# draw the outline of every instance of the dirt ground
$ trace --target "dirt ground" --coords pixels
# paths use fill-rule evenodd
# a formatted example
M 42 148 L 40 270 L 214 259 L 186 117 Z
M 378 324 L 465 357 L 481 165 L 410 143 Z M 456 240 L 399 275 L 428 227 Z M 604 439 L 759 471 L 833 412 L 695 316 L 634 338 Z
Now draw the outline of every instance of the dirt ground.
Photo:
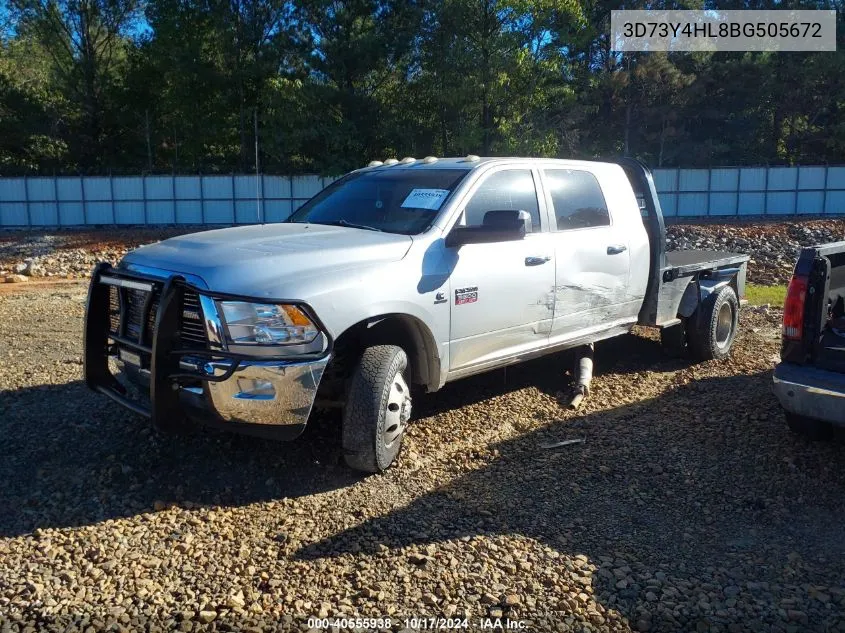
M 568 411 L 560 400 L 570 361 L 562 354 L 457 382 L 415 401 L 415 418 L 397 465 L 381 475 L 360 478 L 342 464 L 336 418 L 318 416 L 301 439 L 281 444 L 200 429 L 182 436 L 156 434 L 145 420 L 88 391 L 81 381 L 81 339 L 85 283 L 48 287 L 20 284 L 0 297 L 0 545 L 0 631 L 199 630 L 307 630 L 317 618 L 368 617 L 358 630 L 428 630 L 450 622 L 406 621 L 410 617 L 452 618 L 478 631 L 487 618 L 506 617 L 530 631 L 845 631 L 845 442 L 811 443 L 790 434 L 769 386 L 779 346 L 779 311 L 744 309 L 741 336 L 730 359 L 697 364 L 664 356 L 653 333 L 645 330 L 598 345 L 593 393 L 579 412 Z M 545 445 L 574 437 L 585 441 L 553 450 Z

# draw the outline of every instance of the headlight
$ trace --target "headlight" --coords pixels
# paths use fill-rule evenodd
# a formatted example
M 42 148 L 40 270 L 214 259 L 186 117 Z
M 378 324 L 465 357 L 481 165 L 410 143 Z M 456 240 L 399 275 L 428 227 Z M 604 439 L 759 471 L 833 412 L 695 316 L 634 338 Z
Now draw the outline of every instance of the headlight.
M 319 330 L 301 309 L 296 306 L 287 304 L 267 304 L 236 301 L 219 301 L 218 305 L 223 315 L 228 331 L 227 339 L 230 344 L 290 345 L 310 343 L 319 335 Z

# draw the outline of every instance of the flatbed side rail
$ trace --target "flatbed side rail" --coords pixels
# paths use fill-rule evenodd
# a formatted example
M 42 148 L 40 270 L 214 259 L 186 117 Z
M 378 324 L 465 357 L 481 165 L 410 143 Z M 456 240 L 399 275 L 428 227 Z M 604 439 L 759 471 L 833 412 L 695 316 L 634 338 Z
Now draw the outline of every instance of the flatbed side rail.
M 662 281 L 668 282 L 681 277 L 686 277 L 701 273 L 705 276 L 718 277 L 729 277 L 737 274 L 741 271 L 742 265 L 750 261 L 750 256 L 743 254 L 720 253 L 718 257 L 708 261 L 701 261 L 675 265 L 670 261 L 663 270 Z

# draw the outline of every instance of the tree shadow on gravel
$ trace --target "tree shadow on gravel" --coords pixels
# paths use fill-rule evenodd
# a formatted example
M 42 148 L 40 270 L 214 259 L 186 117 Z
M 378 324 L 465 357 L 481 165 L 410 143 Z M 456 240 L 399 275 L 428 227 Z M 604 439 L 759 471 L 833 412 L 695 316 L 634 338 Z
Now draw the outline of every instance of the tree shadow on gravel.
M 70 383 L 3 392 L 0 396 L 0 432 L 5 446 L 0 458 L 0 537 L 24 534 L 38 528 L 78 526 L 150 511 L 159 503 L 239 506 L 259 501 L 307 495 L 350 485 L 359 478 L 341 464 L 337 425 L 316 419 L 299 439 L 288 444 L 200 428 L 183 434 L 158 434 L 145 419 L 88 390 L 82 381 Z
M 399 509 L 299 550 L 297 557 L 309 560 L 356 552 L 377 552 L 383 544 L 393 549 L 481 535 L 512 534 L 530 537 L 568 556 L 586 555 L 593 564 L 606 567 L 592 576 L 595 598 L 636 622 L 656 606 L 645 594 L 659 591 L 644 580 L 657 571 L 698 588 L 705 582 L 716 583 L 703 592 L 755 582 L 839 586 L 845 574 L 845 442 L 811 443 L 790 434 L 770 388 L 772 372 L 711 378 L 677 386 L 661 397 L 580 416 L 493 446 L 499 452 L 488 464 Z M 695 612 L 688 612 L 688 618 L 649 623 L 653 630 L 696 630 Z M 544 443 L 585 436 L 585 443 L 552 450 L 541 449 Z M 611 568 L 631 566 L 633 581 L 621 589 Z M 751 622 L 751 615 L 717 617 L 710 613 L 704 623 Z M 778 601 L 765 594 L 754 595 L 777 620 Z M 793 623 L 805 630 L 821 623 L 798 619 Z M 837 606 L 827 612 L 835 621 L 845 609 Z
M 6 447 L 0 457 L 0 537 L 24 534 L 38 528 L 86 525 L 152 510 L 157 503 L 239 506 L 259 501 L 307 495 L 351 485 L 361 477 L 343 465 L 336 414 L 316 412 L 302 437 L 289 444 L 202 429 L 186 434 L 160 434 L 151 429 L 149 421 L 88 390 L 81 381 L 59 385 L 46 385 L 2 393 L 0 397 L 0 434 Z M 572 364 L 567 354 L 556 355 L 471 378 L 421 399 L 418 414 L 429 415 L 533 385 L 553 395 L 566 388 L 565 370 Z M 644 369 L 661 352 L 654 341 L 632 335 L 619 339 L 612 354 L 600 352 L 597 356 L 597 374 L 623 362 L 628 370 Z M 681 361 L 666 360 L 667 366 L 677 369 Z
M 541 357 L 536 359 L 462 379 L 448 384 L 437 393 L 423 395 L 414 401 L 414 419 L 420 419 L 476 403 L 494 397 L 532 387 L 552 397 L 560 398 L 569 395 L 576 357 L 572 349 Z M 628 334 L 597 343 L 594 358 L 594 377 L 612 373 L 632 373 L 641 372 L 660 373 L 676 371 L 690 366 L 691 360 L 671 357 L 664 353 L 659 342 L 655 339 L 633 334 Z

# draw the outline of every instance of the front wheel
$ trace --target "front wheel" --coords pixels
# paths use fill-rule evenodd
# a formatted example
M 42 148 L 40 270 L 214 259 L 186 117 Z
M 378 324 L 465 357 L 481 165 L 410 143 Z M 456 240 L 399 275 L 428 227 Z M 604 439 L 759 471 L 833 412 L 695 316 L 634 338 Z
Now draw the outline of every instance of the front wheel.
M 404 351 L 399 347 L 391 345 L 380 345 L 366 348 L 353 373 L 344 409 L 342 434 L 343 449 L 346 463 L 353 469 L 369 473 L 380 472 L 388 468 L 398 455 L 406 427 L 411 415 L 411 394 L 406 378 L 408 360 Z
M 735 292 L 731 286 L 727 285 L 709 295 L 690 319 L 687 325 L 689 346 L 691 351 L 698 360 L 722 359 L 728 356 L 737 334 L 739 322 L 739 303 Z

